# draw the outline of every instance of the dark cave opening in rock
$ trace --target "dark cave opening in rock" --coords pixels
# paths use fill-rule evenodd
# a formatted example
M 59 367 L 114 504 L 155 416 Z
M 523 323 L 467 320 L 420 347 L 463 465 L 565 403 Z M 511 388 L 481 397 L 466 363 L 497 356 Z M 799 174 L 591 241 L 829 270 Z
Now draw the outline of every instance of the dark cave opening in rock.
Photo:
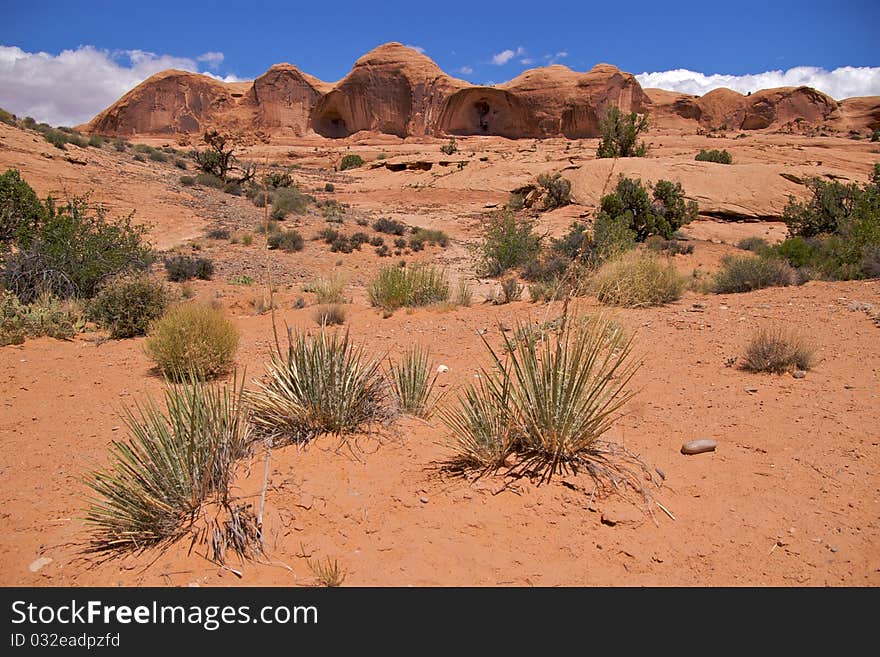
M 346 122 L 339 112 L 333 109 L 327 109 L 317 116 L 314 122 L 314 130 L 320 135 L 331 138 L 344 138 L 351 134 Z
M 536 129 L 528 111 L 512 94 L 502 90 L 491 88 L 476 88 L 462 90 L 452 95 L 446 103 L 438 123 L 439 132 L 448 134 L 469 135 L 493 135 L 511 138 L 530 136 Z

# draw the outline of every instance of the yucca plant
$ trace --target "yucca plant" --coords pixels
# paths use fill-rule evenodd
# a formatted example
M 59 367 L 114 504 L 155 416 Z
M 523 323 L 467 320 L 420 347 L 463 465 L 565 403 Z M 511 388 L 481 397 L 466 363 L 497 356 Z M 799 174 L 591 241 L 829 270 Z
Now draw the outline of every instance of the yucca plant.
M 307 441 L 322 433 L 342 434 L 356 429 L 380 416 L 384 410 L 385 385 L 379 362 L 366 356 L 362 346 L 354 346 L 347 332 L 340 334 L 323 328 L 315 335 L 289 329 L 287 353 L 273 352 L 265 380 L 255 382 L 255 387 L 249 396 L 254 425 L 265 434 L 282 436 L 295 442 Z
M 93 552 L 118 552 L 137 551 L 179 538 L 187 532 L 205 501 L 216 501 L 222 505 L 228 504 L 234 462 L 246 454 L 250 439 L 249 425 L 243 414 L 243 379 L 234 378 L 231 385 L 215 385 L 201 383 L 197 371 L 180 374 L 180 385 L 166 379 L 165 402 L 168 411 L 163 412 L 154 399 L 124 411 L 124 421 L 130 433 L 130 439 L 111 443 L 109 465 L 86 475 L 85 483 L 95 495 L 85 520 L 95 529 L 90 547 Z
M 459 455 L 467 460 L 487 466 L 498 466 L 513 452 L 519 457 L 511 471 L 538 475 L 542 482 L 585 466 L 594 476 L 607 460 L 608 451 L 599 439 L 611 427 L 617 412 L 634 394 L 625 388 L 639 366 L 630 359 L 632 343 L 612 322 L 601 318 L 585 322 L 568 321 L 557 333 L 546 332 L 538 339 L 519 342 L 505 334 L 503 347 L 507 355 L 501 356 L 486 342 L 493 361 L 492 367 L 482 370 L 480 385 L 469 386 L 459 398 L 458 407 L 445 413 L 443 419 L 453 431 Z M 519 326 L 515 334 L 523 334 L 527 327 Z
M 391 388 L 400 410 L 404 413 L 423 418 L 430 417 L 435 400 L 431 399 L 432 394 L 437 378 L 437 373 L 432 378 L 429 352 L 416 345 L 406 351 L 398 364 L 389 360 L 388 377 L 391 384 Z

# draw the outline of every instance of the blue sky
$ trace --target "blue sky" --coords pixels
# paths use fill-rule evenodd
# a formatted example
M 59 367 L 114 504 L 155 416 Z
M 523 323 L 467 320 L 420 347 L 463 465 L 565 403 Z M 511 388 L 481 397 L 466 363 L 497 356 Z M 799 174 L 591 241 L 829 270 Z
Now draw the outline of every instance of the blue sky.
M 329 82 L 343 77 L 358 57 L 382 42 L 398 41 L 420 47 L 447 72 L 479 84 L 507 81 L 527 68 L 554 61 L 585 71 L 597 62 L 608 62 L 634 73 L 657 73 L 685 69 L 707 75 L 740 76 L 807 66 L 829 71 L 843 67 L 879 67 L 880 61 L 877 28 L 880 23 L 880 2 L 875 0 L 824 2 L 641 2 L 462 2 L 451 0 L 371 3 L 340 0 L 329 2 L 198 2 L 154 0 L 147 2 L 5 2 L 0 25 L 0 46 L 5 46 L 6 80 L 0 69 L 0 87 L 16 78 L 43 76 L 36 59 L 28 69 L 20 59 L 42 52 L 54 57 L 64 50 L 78 52 L 88 46 L 120 67 L 136 70 L 112 90 L 131 85 L 131 79 L 167 63 L 240 79 L 254 78 L 275 63 L 287 61 Z M 8 104 L 13 91 L 22 97 L 24 90 L 0 91 L 0 103 Z M 840 92 L 859 91 L 866 82 L 862 81 Z M 674 87 L 676 77 L 653 78 Z M 109 69 L 98 67 L 98 74 L 111 75 Z M 693 88 L 702 92 L 705 80 Z

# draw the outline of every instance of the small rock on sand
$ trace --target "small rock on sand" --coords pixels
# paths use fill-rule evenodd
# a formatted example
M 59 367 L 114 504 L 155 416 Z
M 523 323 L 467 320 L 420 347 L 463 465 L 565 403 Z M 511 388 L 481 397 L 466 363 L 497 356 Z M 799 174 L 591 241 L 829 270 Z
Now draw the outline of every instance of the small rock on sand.
M 48 565 L 53 562 L 53 559 L 48 557 L 40 557 L 32 562 L 29 566 L 29 570 L 34 573 L 38 572 L 44 567 Z
M 691 455 L 714 451 L 717 445 L 716 441 L 712 439 L 699 439 L 687 442 L 682 445 L 681 450 L 681 454 Z
M 805 378 L 806 374 L 807 373 L 803 370 L 795 370 L 792 374 L 793 378 L 797 379 L 801 379 Z

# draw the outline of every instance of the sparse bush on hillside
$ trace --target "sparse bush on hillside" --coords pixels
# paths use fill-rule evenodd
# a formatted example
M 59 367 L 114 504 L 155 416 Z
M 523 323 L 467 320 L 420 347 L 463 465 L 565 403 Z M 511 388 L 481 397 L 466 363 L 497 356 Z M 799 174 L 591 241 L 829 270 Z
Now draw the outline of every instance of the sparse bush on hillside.
M 355 154 L 348 154 L 343 157 L 338 170 L 343 171 L 363 166 L 364 162 L 363 158 L 359 155 Z
M 627 307 L 642 307 L 660 305 L 679 299 L 684 291 L 684 280 L 669 260 L 649 253 L 630 251 L 610 259 L 596 271 L 589 283 L 590 290 L 603 304 Z
M 524 265 L 534 260 L 540 252 L 542 238 L 534 232 L 534 219 L 524 216 L 519 216 L 510 210 L 501 210 L 489 216 L 483 230 L 483 237 L 479 249 L 483 268 L 487 274 L 496 276 L 512 268 Z
M 754 236 L 741 239 L 736 245 L 737 248 L 755 253 L 760 255 L 768 250 L 770 246 L 767 240 L 760 237 Z
M 131 223 L 132 215 L 108 221 L 103 206 L 89 203 L 86 197 L 74 197 L 64 205 L 56 205 L 52 199 L 47 199 L 39 225 L 26 242 L 20 244 L 20 249 L 3 256 L 0 278 L 5 288 L 12 291 L 24 302 L 31 302 L 44 291 L 63 299 L 74 297 L 92 298 L 103 281 L 122 272 L 143 269 L 154 261 L 154 253 L 144 241 L 145 227 Z
M 303 287 L 304 292 L 316 294 L 316 303 L 321 304 L 341 304 L 348 303 L 344 295 L 346 284 L 344 280 L 338 277 L 320 277 Z
M 373 223 L 373 228 L 375 231 L 387 234 L 402 236 L 406 233 L 407 227 L 405 223 L 396 220 L 385 218 L 381 218 Z
M 449 242 L 449 238 L 447 234 L 441 230 L 421 228 L 414 228 L 412 233 L 411 240 L 417 240 L 430 245 L 436 245 L 445 248 Z
M 501 305 L 517 301 L 521 298 L 524 288 L 515 277 L 509 277 L 502 280 L 500 288 L 492 300 L 496 305 Z
M 151 150 L 148 155 L 148 157 L 151 161 L 163 163 L 167 162 L 168 158 L 166 154 L 161 151 L 157 150 Z
M 294 182 L 289 173 L 285 172 L 272 171 L 265 174 L 263 178 L 263 181 L 266 186 L 274 189 L 290 187 L 294 185 Z
M 743 256 L 727 256 L 722 261 L 722 267 L 715 275 L 712 284 L 712 291 L 719 294 L 736 293 L 741 293 L 774 286 L 789 286 L 796 282 L 795 272 L 786 262 L 780 259 L 769 257 Z
M 201 172 L 195 178 L 195 182 L 201 186 L 208 187 L 215 189 L 222 189 L 226 186 L 222 179 L 212 174 Z
M 91 135 L 88 140 L 89 147 L 102 148 L 106 142 L 106 138 L 100 135 Z
M 273 354 L 264 379 L 256 383 L 248 398 L 254 425 L 264 433 L 283 436 L 290 442 L 301 443 L 325 433 L 339 435 L 356 430 L 386 414 L 386 389 L 378 361 L 367 357 L 362 347 L 353 344 L 347 333 L 332 332 L 323 327 L 316 336 L 288 329 L 288 346 L 286 350 Z
M 812 350 L 799 335 L 789 330 L 781 329 L 771 329 L 761 328 L 753 335 L 746 347 L 746 352 L 741 367 L 747 371 L 758 372 L 770 372 L 779 374 L 794 370 L 809 370 L 813 361 Z
M 600 158 L 633 157 L 644 157 L 647 152 L 647 146 L 642 142 L 638 143 L 638 136 L 648 129 L 648 121 L 646 116 L 641 116 L 635 113 L 623 114 L 617 106 L 611 106 L 600 122 L 601 140 L 596 154 Z
M 559 173 L 553 175 L 545 174 L 538 175 L 537 183 L 545 190 L 544 201 L 544 208 L 549 210 L 568 205 L 571 203 L 571 183 Z
M 458 149 L 455 138 L 451 138 L 448 143 L 442 146 L 440 150 L 445 154 L 450 156 L 458 152 Z
M 238 331 L 221 310 L 194 303 L 185 303 L 173 307 L 160 319 L 151 324 L 145 346 L 147 354 L 165 375 L 172 378 L 177 378 L 190 371 L 203 378 L 213 377 L 228 371 L 232 364 L 239 340 Z
M 272 205 L 271 218 L 275 220 L 283 220 L 290 214 L 302 214 L 306 211 L 309 201 L 309 197 L 300 193 L 295 187 L 281 187 L 273 194 L 272 201 Z
M 615 191 L 602 197 L 596 223 L 612 221 L 616 229 L 624 226 L 635 233 L 636 241 L 642 242 L 652 235 L 659 235 L 670 240 L 677 229 L 697 218 L 698 208 L 695 202 L 686 200 L 681 184 L 664 180 L 660 180 L 648 187 L 652 190 L 651 197 L 639 178 L 635 180 L 620 176 Z
M 315 311 L 313 315 L 314 320 L 318 325 L 325 326 L 342 325 L 346 322 L 347 312 L 344 306 L 340 305 L 329 305 L 325 306 L 319 306 Z
M 449 285 L 445 272 L 433 266 L 427 265 L 416 265 L 408 267 L 384 267 L 367 287 L 370 303 L 374 306 L 390 310 L 402 307 L 415 307 L 448 301 L 450 294 Z
M 89 314 L 99 325 L 109 330 L 111 338 L 116 339 L 128 338 L 145 334 L 151 323 L 163 316 L 169 301 L 169 293 L 162 284 L 143 273 L 119 276 L 104 284 L 89 306 Z
M 20 172 L 15 169 L 8 169 L 4 174 L 0 175 L 0 252 L 14 243 L 20 246 L 27 246 L 45 214 L 46 210 L 29 184 L 21 178 Z
M 695 161 L 703 161 L 724 164 L 732 164 L 732 157 L 728 151 L 724 150 L 720 151 L 716 149 L 709 150 L 701 149 L 700 153 L 695 156 Z
M 193 155 L 197 168 L 205 174 L 218 178 L 224 185 L 230 181 L 241 185 L 252 180 L 256 173 L 256 167 L 252 164 L 239 162 L 235 156 L 235 147 L 231 142 L 229 137 L 214 130 L 204 132 L 203 139 L 208 149 L 194 151 Z M 231 175 L 236 171 L 238 175 Z
M 301 234 L 295 230 L 287 230 L 270 234 L 268 238 L 268 248 L 273 249 L 280 249 L 288 253 L 300 251 L 304 248 L 304 240 Z
M 169 282 L 181 282 L 197 278 L 204 280 L 209 280 L 213 274 L 214 270 L 213 263 L 206 258 L 181 255 L 177 255 L 164 258 L 163 262 Z
M 11 126 L 15 126 L 17 122 L 15 115 L 1 108 L 0 109 L 0 122 Z

